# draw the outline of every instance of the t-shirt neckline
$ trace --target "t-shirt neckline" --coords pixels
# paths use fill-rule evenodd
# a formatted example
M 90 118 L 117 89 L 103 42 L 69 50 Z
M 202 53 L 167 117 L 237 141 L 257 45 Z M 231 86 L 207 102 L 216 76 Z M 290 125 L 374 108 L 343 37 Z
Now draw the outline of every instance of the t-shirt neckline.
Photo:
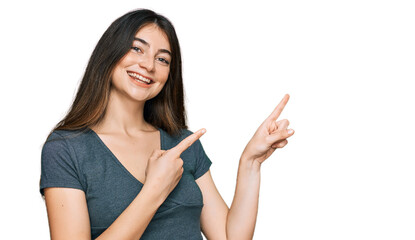
M 134 181 L 139 183 L 139 185 L 143 186 L 144 184 L 134 176 L 131 173 L 118 159 L 115 155 L 102 140 L 99 136 L 95 131 L 88 127 L 89 131 L 91 132 L 94 137 L 106 151 L 110 156 L 113 161 L 122 169 L 125 171 L 128 176 L 134 180 Z M 160 136 L 160 148 L 161 150 L 165 150 L 164 147 L 164 132 L 161 128 L 157 127 L 156 127 L 159 132 Z

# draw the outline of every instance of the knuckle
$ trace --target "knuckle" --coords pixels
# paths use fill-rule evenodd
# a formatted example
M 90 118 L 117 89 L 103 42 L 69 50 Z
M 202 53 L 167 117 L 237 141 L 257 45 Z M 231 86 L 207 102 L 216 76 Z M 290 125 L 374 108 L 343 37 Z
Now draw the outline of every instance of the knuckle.
M 178 164 L 181 168 L 182 167 L 184 162 L 183 161 L 181 158 L 178 158 Z
M 281 135 L 285 137 L 283 138 L 287 138 L 290 134 L 288 133 L 288 129 L 281 129 Z
M 163 153 L 163 151 L 161 150 L 154 150 L 152 154 L 152 156 L 161 156 Z
M 153 150 L 153 152 L 152 152 L 150 157 L 153 158 L 151 157 L 157 156 L 158 152 L 157 154 L 157 150 Z
M 286 145 L 287 145 L 288 141 L 286 140 L 283 141 L 279 144 L 281 149 L 283 147 Z
M 189 139 L 187 142 L 186 147 L 187 145 L 187 148 L 191 146 L 193 142 L 193 139 Z
M 279 140 L 284 139 L 286 137 L 287 133 L 286 129 L 280 129 L 280 131 L 279 129 L 277 133 L 279 137 Z

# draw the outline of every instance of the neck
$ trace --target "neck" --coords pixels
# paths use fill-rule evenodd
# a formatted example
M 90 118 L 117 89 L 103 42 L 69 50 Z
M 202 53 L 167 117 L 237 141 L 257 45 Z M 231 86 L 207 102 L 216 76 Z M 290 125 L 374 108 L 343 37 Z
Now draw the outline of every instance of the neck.
M 154 131 L 155 129 L 151 124 L 147 123 L 144 119 L 144 107 L 145 101 L 139 102 L 122 95 L 115 90 L 111 90 L 108 104 L 106 110 L 105 115 L 101 122 L 97 125 L 93 127 L 94 131 L 102 133 L 110 133 L 130 135 L 130 136 L 142 132 Z

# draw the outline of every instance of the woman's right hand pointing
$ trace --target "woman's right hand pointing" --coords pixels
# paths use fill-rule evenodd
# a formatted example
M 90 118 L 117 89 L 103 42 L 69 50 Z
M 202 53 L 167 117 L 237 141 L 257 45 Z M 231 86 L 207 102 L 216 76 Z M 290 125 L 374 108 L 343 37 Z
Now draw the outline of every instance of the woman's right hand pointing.
M 176 186 L 180 180 L 183 173 L 183 161 L 180 157 L 181 154 L 204 134 L 206 131 L 205 129 L 201 129 L 187 137 L 174 147 L 168 150 L 155 150 L 149 159 L 146 169 L 146 178 L 144 184 L 146 186 L 148 186 L 160 193 L 160 197 L 164 200 Z

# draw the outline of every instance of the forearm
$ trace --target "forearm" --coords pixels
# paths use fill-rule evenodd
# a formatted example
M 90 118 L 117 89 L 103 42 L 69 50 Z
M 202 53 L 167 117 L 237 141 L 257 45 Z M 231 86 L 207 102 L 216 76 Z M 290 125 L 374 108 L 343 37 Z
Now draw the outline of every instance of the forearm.
M 226 228 L 227 236 L 228 239 L 252 239 L 253 237 L 256 221 L 258 209 L 258 205 L 260 184 L 260 164 L 257 162 L 251 161 L 241 158 L 239 164 L 236 188 L 232 204 L 228 213 Z
M 164 200 L 161 196 L 152 191 L 151 192 L 151 188 L 144 185 L 142 189 L 135 199 L 131 203 L 113 223 L 95 240 L 115 239 L 126 240 L 137 240 L 141 237 L 157 210 Z

